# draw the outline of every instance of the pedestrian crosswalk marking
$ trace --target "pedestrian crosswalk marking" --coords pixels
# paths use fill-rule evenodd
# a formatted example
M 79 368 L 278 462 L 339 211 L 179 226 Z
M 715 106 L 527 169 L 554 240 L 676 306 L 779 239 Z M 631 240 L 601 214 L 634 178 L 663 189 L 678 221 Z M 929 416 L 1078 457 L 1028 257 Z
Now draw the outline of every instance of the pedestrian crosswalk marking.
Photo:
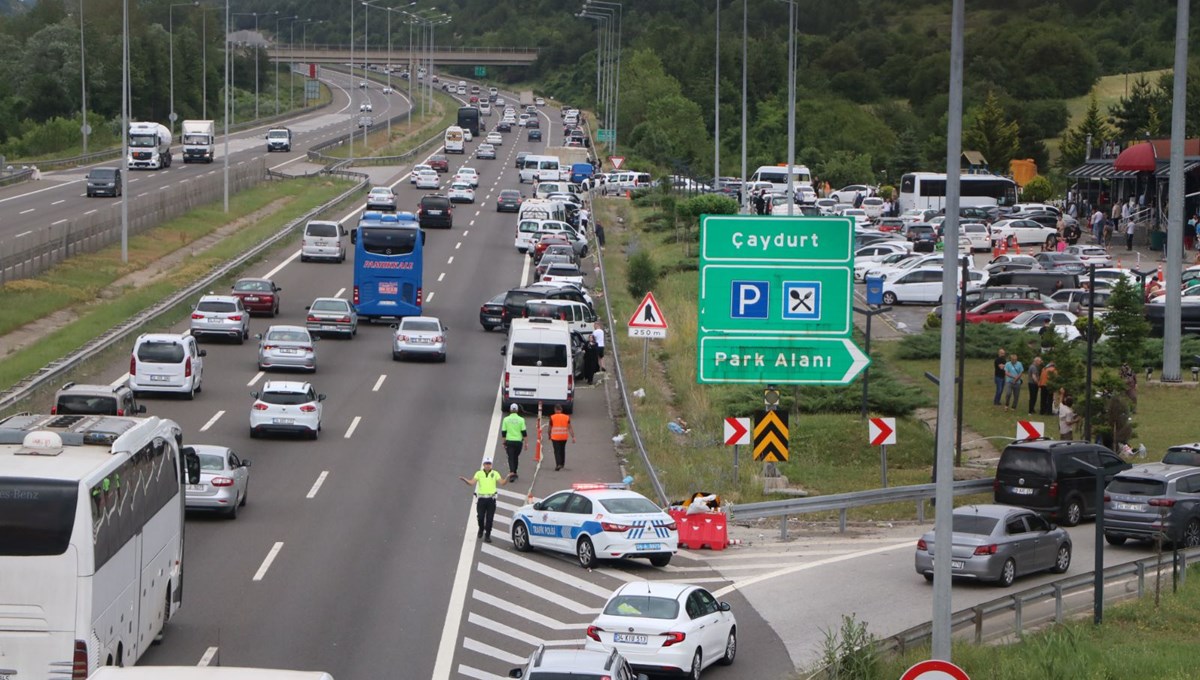
M 472 612 L 468 616 L 468 622 L 479 626 L 492 632 L 498 633 L 533 647 L 540 645 L 553 646 L 576 646 L 580 644 L 580 640 L 574 637 L 563 640 L 545 640 L 497 621 Z
M 504 676 L 494 674 L 463 664 L 459 664 L 457 672 L 461 675 L 478 680 L 504 680 Z

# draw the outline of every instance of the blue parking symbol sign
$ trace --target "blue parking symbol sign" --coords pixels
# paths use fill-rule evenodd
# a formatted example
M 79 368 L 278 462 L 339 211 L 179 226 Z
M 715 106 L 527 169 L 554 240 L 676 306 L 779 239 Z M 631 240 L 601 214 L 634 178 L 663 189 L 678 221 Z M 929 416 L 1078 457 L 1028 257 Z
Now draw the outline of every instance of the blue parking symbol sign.
M 735 281 L 731 283 L 732 289 L 730 318 L 753 319 L 767 319 L 769 315 L 769 286 L 767 281 Z
M 786 320 L 796 320 L 819 321 L 821 316 L 821 290 L 822 284 L 818 282 L 783 282 L 782 318 Z

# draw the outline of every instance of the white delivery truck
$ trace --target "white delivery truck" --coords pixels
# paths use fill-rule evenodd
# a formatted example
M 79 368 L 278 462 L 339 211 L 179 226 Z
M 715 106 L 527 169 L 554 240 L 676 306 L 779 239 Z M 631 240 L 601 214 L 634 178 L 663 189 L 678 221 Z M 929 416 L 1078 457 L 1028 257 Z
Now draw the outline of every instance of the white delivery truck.
M 209 163 L 213 163 L 215 152 L 215 122 L 211 120 L 184 120 L 182 126 L 183 160 L 185 164 L 193 161 Z
M 157 169 L 170 167 L 172 158 L 171 147 L 173 139 L 171 131 L 166 127 L 158 123 L 144 122 L 130 122 L 128 139 L 129 147 L 128 167 L 135 169 Z

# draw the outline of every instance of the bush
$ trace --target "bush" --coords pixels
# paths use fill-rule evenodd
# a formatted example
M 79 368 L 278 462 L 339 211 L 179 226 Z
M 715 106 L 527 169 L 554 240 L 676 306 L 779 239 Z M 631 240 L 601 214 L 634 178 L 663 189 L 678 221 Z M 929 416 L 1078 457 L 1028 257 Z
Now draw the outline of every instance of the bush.
M 697 224 L 700 216 L 706 214 L 719 214 L 728 215 L 737 214 L 739 205 L 735 199 L 715 194 L 703 194 L 679 202 L 676 207 L 677 217 L 686 224 Z
M 643 249 L 639 249 L 628 259 L 627 290 L 634 299 L 639 301 L 654 288 L 658 281 L 659 275 L 658 269 L 648 252 Z
M 1054 193 L 1054 189 L 1050 180 L 1040 175 L 1033 178 L 1022 188 L 1021 197 L 1023 201 L 1033 203 L 1041 203 L 1049 199 Z
M 966 340 L 966 357 L 974 359 L 986 359 L 995 356 L 997 349 L 1015 347 L 1023 349 L 1030 345 L 1036 348 L 1039 343 L 1039 336 L 1027 332 L 1013 329 L 1002 324 L 981 323 L 967 325 Z M 909 335 L 902 339 L 898 349 L 898 357 L 902 359 L 927 360 L 941 357 L 940 329 L 932 329 L 916 335 Z

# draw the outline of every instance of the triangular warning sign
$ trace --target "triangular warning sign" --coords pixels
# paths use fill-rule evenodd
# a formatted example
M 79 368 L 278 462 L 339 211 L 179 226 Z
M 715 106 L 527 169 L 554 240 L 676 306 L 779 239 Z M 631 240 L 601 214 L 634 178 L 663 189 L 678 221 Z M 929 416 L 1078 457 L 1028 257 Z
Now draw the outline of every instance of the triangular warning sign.
M 631 317 L 628 324 L 629 328 L 642 328 L 667 329 L 668 325 L 652 293 L 648 292 Z
M 615 170 L 620 170 L 625 159 L 625 156 L 610 156 L 609 158 L 610 162 Z

